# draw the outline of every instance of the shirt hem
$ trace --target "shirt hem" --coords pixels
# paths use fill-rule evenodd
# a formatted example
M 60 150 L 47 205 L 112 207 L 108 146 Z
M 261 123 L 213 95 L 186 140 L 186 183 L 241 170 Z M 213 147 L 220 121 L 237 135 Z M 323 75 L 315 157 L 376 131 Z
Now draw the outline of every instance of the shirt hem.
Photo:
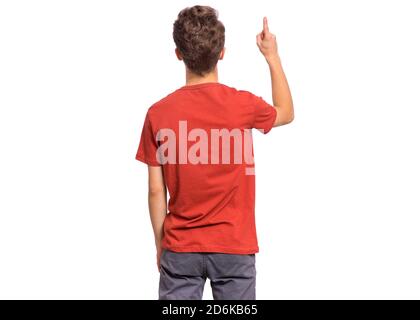
M 162 165 L 157 162 L 158 161 L 153 161 L 149 159 L 147 159 L 144 157 L 140 155 L 136 155 L 135 159 L 146 164 L 150 166 L 160 166 Z
M 259 252 L 259 249 L 257 245 L 257 247 L 247 248 L 237 248 L 217 246 L 170 246 L 162 245 L 162 248 L 172 251 L 177 252 L 185 252 L 183 253 L 192 252 L 198 252 L 215 253 L 238 254 L 254 254 Z
M 265 129 L 264 134 L 268 134 L 266 133 L 270 132 L 274 125 L 275 121 L 277 117 L 277 111 L 275 110 L 276 112 L 274 114 L 273 120 L 272 120 L 270 125 L 269 127 Z M 273 108 L 274 110 L 274 107 Z

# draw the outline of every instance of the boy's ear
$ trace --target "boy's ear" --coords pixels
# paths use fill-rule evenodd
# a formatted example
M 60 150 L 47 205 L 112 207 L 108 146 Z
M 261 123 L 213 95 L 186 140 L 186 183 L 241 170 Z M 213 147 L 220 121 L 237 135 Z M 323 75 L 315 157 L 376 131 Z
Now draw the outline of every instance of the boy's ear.
M 226 48 L 224 47 L 221 52 L 219 58 L 219 60 L 223 60 Z
M 178 49 L 179 48 L 175 48 L 175 53 L 178 59 L 178 60 L 182 61 L 183 59 L 181 53 Z

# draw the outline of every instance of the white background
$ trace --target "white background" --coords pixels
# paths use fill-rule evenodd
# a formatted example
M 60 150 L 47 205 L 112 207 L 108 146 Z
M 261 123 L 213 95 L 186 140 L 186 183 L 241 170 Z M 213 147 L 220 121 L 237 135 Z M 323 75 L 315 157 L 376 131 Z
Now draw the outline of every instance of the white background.
M 268 15 L 271 31 L 277 35 L 280 52 L 293 94 L 296 111 L 295 123 L 283 128 L 276 128 L 266 136 L 255 133 L 257 185 L 257 222 L 261 252 L 257 256 L 258 279 L 257 292 L 258 299 L 317 299 L 420 298 L 420 234 L 419 172 L 420 62 L 418 3 L 414 1 L 274 1 L 209 1 L 205 3 L 217 8 L 226 27 L 226 57 L 219 65 L 220 81 L 236 88 L 249 90 L 270 101 L 270 85 L 267 67 L 255 44 L 255 36 L 262 28 L 262 17 Z M 172 24 L 180 9 L 197 3 L 188 1 L 136 1 L 0 1 L 0 298 L 73 299 L 156 299 L 158 283 L 153 238 L 148 216 L 146 166 L 134 159 L 145 114 L 150 105 L 184 84 L 184 69 L 173 53 Z M 210 289 L 206 287 L 205 298 L 211 298 Z

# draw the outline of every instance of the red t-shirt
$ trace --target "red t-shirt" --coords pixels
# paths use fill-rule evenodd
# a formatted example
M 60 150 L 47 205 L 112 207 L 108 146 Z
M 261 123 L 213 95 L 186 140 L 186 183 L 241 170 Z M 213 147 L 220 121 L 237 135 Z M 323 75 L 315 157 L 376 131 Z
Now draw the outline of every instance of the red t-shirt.
M 151 166 L 162 166 L 166 185 L 169 193 L 168 212 L 164 222 L 164 235 L 161 247 L 178 252 L 213 252 L 239 254 L 250 254 L 258 252 L 258 247 L 255 222 L 255 177 L 253 173 L 254 164 L 245 155 L 247 135 L 254 127 L 266 133 L 271 129 L 276 117 L 276 110 L 262 99 L 249 92 L 235 89 L 219 83 L 205 83 L 181 87 L 149 108 L 145 120 L 137 153 L 135 158 Z M 221 132 L 231 134 L 225 141 Z M 238 150 L 242 156 L 242 161 L 237 160 Z M 234 149 L 242 143 L 242 149 Z M 251 154 L 253 154 L 251 137 Z

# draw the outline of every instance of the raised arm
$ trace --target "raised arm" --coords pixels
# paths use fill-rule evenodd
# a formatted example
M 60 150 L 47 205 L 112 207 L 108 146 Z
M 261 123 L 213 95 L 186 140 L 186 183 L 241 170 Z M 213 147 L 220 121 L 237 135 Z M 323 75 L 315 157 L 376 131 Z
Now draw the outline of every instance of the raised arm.
M 294 110 L 292 98 L 288 83 L 284 72 L 278 52 L 276 38 L 274 34 L 270 33 L 268 26 L 268 22 L 266 17 L 263 18 L 263 31 L 257 35 L 256 39 L 258 47 L 268 63 L 271 77 L 273 107 L 277 110 L 277 115 L 274 126 L 278 126 L 290 123 L 294 118 Z
M 150 217 L 154 233 L 156 247 L 157 253 L 157 262 L 158 270 L 160 270 L 160 258 L 162 250 L 161 243 L 163 235 L 163 225 L 167 212 L 167 208 L 166 187 L 161 166 L 148 166 L 149 182 L 149 188 L 148 197 L 149 209 Z

